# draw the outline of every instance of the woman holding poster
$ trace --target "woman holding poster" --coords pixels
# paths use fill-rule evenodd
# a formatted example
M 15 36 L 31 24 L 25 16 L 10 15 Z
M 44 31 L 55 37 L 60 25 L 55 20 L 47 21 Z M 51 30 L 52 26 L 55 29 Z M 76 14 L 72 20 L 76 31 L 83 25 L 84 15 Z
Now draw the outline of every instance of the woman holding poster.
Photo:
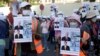
M 70 26 L 68 28 L 80 28 L 81 25 L 81 22 L 80 22 L 80 16 L 77 15 L 77 14 L 73 13 L 71 16 L 67 17 L 68 19 L 67 19 L 68 25 Z M 75 38 L 75 36 L 73 36 L 73 38 L 70 36 L 72 39 L 68 38 L 69 36 L 67 36 L 67 39 L 71 41 L 73 41 L 73 38 Z M 63 54 L 63 56 L 77 56 L 77 55 L 67 55 L 67 54 Z M 72 47 L 70 47 L 70 50 L 72 50 Z M 62 40 L 65 38 L 63 37 Z M 67 49 L 68 49 L 68 46 L 67 46 Z M 70 34 L 73 35 L 73 34 Z M 74 46 L 72 45 L 74 47 Z M 71 32 L 71 31 L 70 31 Z M 78 33 L 79 34 L 79 33 Z M 75 40 L 76 40 L 76 39 Z M 68 41 L 69 42 L 69 41 Z M 65 43 L 65 42 L 64 43 Z M 74 42 L 75 43 L 75 42 Z M 63 48 L 63 47 L 62 47 Z
M 21 15 L 18 16 L 19 18 L 20 19 L 20 17 L 25 17 L 26 16 L 27 18 L 29 17 L 29 20 L 24 18 L 24 20 L 22 19 L 17 21 L 21 21 L 21 25 L 20 25 L 20 23 L 18 24 L 19 26 L 16 25 L 15 27 L 15 30 L 20 29 L 21 30 L 22 34 L 25 34 L 25 35 L 23 35 L 23 38 L 22 39 L 27 39 L 21 42 L 20 42 L 20 45 L 16 45 L 17 47 L 14 48 L 19 48 L 19 49 L 15 49 L 15 51 L 14 52 L 16 52 L 17 51 L 18 53 L 16 53 L 16 55 L 20 55 L 20 56 L 29 56 L 30 55 L 30 56 L 34 56 L 34 55 L 32 55 L 33 53 L 30 52 L 33 51 L 33 49 L 34 47 L 32 46 L 32 49 L 31 46 L 33 43 L 31 42 L 33 40 L 31 38 L 32 37 L 32 33 L 31 33 L 32 31 L 31 31 L 32 26 L 31 25 L 32 24 L 32 20 L 31 20 L 33 18 L 31 17 L 33 15 L 31 14 L 31 8 L 30 8 L 31 6 L 30 3 L 27 2 L 22 2 L 22 3 L 20 3 L 19 8 L 20 9 L 20 13 Z M 28 41 L 29 38 L 31 41 L 30 42 L 24 42 L 24 41 Z M 19 23 L 17 22 L 15 23 L 15 21 L 14 21 L 14 24 Z M 17 39 L 17 40 L 20 40 L 20 39 Z M 19 49 L 21 49 L 21 51 Z M 29 16 L 27 17 L 27 16 Z M 15 20 L 15 18 L 14 19 Z M 25 23 L 23 24 L 23 23 Z M 19 27 L 19 26 L 21 26 Z M 22 26 L 24 26 L 22 27 Z M 29 35 L 31 35 L 29 36 Z M 31 19 L 30 18 L 31 18 Z M 28 34 L 28 35 L 27 34 Z M 27 35 L 27 36 L 26 35 Z M 28 36 L 28 37 L 27 36 Z M 23 43 L 22 43 L 23 42 Z M 20 45 L 21 45 L 21 46 Z M 19 50 L 19 51 L 18 50 Z M 20 52 L 19 52 L 20 51 Z M 21 54 L 20 53 L 21 53 Z

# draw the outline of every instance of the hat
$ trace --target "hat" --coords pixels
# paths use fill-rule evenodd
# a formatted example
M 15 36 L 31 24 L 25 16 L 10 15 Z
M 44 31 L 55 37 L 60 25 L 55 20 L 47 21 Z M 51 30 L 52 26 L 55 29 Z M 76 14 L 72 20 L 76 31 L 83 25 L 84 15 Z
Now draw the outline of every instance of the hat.
M 100 19 L 100 15 L 96 17 L 96 19 Z
M 86 15 L 86 19 L 89 19 L 95 17 L 96 15 L 95 11 L 88 11 Z
M 79 23 L 81 24 L 80 17 L 80 16 L 75 13 L 74 13 L 70 16 L 66 18 L 68 19 L 75 20 Z
M 20 3 L 19 7 L 20 9 L 28 5 L 32 6 L 31 5 L 31 4 L 27 2 L 23 2 L 21 3 Z
M 59 14 L 57 15 L 63 15 L 62 11 L 61 11 L 57 13 Z

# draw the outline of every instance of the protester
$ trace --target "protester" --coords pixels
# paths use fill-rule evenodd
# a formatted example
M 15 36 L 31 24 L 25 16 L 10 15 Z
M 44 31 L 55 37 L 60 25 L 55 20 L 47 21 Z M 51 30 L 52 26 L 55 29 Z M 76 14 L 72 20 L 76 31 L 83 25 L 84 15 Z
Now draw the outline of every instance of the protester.
M 100 40 L 100 16 L 97 16 L 96 24 L 98 29 L 97 31 L 98 37 L 97 49 L 96 52 L 97 56 L 99 56 L 100 55 L 99 51 L 100 52 L 99 48 L 100 50 L 100 44 L 99 46 Z
M 9 48 L 6 47 L 10 46 L 7 44 L 10 44 L 5 41 L 8 40 L 9 36 L 9 25 L 8 24 L 5 16 L 0 14 L 0 56 L 5 56 L 5 54 L 8 54 L 9 56 L 8 52 Z M 5 53 L 5 51 L 6 51 L 6 52 Z
M 53 44 L 52 42 L 54 41 L 56 49 L 58 49 L 56 48 L 60 49 L 61 41 L 61 40 L 65 42 L 63 43 L 66 45 L 61 46 L 61 49 L 64 50 L 72 50 L 68 45 L 67 47 L 67 42 L 65 41 L 73 41 L 73 49 L 76 46 L 75 41 L 76 40 L 72 40 L 68 35 L 67 33 L 64 37 L 61 38 L 61 36 L 62 32 L 59 30 L 54 30 L 54 24 L 55 24 L 54 22 L 55 18 L 51 17 L 53 18 L 41 17 L 37 16 L 37 14 L 34 10 L 34 12 L 31 11 L 31 4 L 27 2 L 20 2 L 20 4 L 17 0 L 13 0 L 13 1 L 10 6 L 10 11 L 12 11 L 8 14 L 7 19 L 8 24 L 9 22 L 9 26 L 8 30 L 9 29 L 11 33 L 8 34 L 12 35 L 10 37 L 14 36 L 13 35 L 13 22 L 14 24 L 13 19 L 13 17 L 18 17 L 19 15 L 17 14 L 20 14 L 22 16 L 31 16 L 32 18 L 32 34 L 33 42 L 31 43 L 22 43 L 18 44 L 18 43 L 16 44 L 15 42 L 15 48 L 17 51 L 18 52 L 16 56 L 18 56 L 19 53 L 19 56 L 34 56 L 34 54 L 33 53 L 37 54 L 41 54 L 43 51 L 43 49 L 46 49 L 46 51 L 49 51 L 49 46 L 47 45 L 52 44 Z M 85 51 L 86 55 L 87 56 L 95 55 L 99 56 L 98 53 L 100 52 L 96 50 L 98 49 L 99 51 L 99 49 L 98 45 L 96 44 L 100 44 L 99 43 L 97 39 L 98 35 L 97 36 L 98 32 L 99 24 L 100 24 L 99 19 L 96 23 L 96 16 L 95 11 L 88 11 L 91 9 L 89 8 L 85 8 L 88 6 L 83 6 L 78 9 L 79 10 L 74 11 L 74 12 L 71 16 L 65 17 L 65 18 L 63 17 L 65 16 L 61 13 L 58 13 L 58 11 L 55 5 L 53 5 L 52 4 L 51 9 L 52 16 L 57 17 L 58 17 L 58 19 L 56 18 L 58 20 L 60 18 L 63 18 L 64 18 L 64 19 L 65 20 L 61 19 L 62 21 L 61 20 L 62 24 L 61 22 L 62 27 L 69 28 L 80 28 L 81 26 L 81 38 L 82 36 L 81 40 L 82 44 L 81 43 L 82 47 L 81 45 L 80 50 L 81 48 L 80 53 L 81 54 L 81 52 Z M 8 41 L 3 40 L 6 38 L 0 38 L 0 54 L 2 54 L 2 56 L 4 56 L 4 52 L 3 54 L 5 47 L 6 43 L 4 43 Z M 1 32 L 2 32 L 2 29 L 5 29 L 5 25 L 6 25 L 4 21 L 0 19 Z M 20 25 L 22 24 L 20 22 L 17 27 L 16 25 L 14 28 L 16 30 L 18 30 L 18 33 L 19 33 L 19 28 L 21 30 L 24 28 Z M 23 38 L 22 34 L 15 35 L 16 37 L 14 38 Z M 76 55 L 72 55 L 62 54 L 62 56 L 74 56 Z M 57 26 L 56 28 L 61 28 L 58 26 L 59 24 L 59 22 L 55 22 L 57 23 Z M 50 40 L 51 43 L 47 43 L 49 42 L 46 40 Z M 18 48 L 22 50 L 19 52 Z M 56 33 L 56 32 L 58 32 L 57 36 Z M 43 45 L 42 47 L 42 43 L 43 41 Z M 36 52 L 32 52 L 35 50 Z M 85 55 L 83 54 L 81 55 L 79 56 Z M 7 48 L 6 51 L 8 52 Z M 63 24 L 63 23 L 64 23 L 64 27 Z M 4 33 L 0 33 L 3 34 L 4 34 Z M 93 9 L 95 10 L 95 8 Z M 98 48 L 96 48 L 97 46 Z M 58 51 L 60 50 L 56 50 Z M 37 56 L 36 54 L 35 56 Z M 27 32 L 26 33 L 27 35 Z
M 96 21 L 96 15 L 95 11 L 89 11 L 86 15 L 86 20 L 82 27 L 81 28 L 82 44 L 83 42 L 82 49 L 86 51 L 86 56 L 96 55 L 94 50 L 96 49 L 97 43 L 97 30 L 96 32 L 97 28 L 95 23 Z
M 49 39 L 51 43 L 53 43 L 55 39 L 55 35 L 54 26 L 54 20 L 50 20 L 49 32 L 49 38 L 47 39 Z
M 10 7 L 12 11 L 12 15 L 15 16 L 19 15 L 18 14 L 19 4 L 17 0 L 12 0 L 10 4 Z
M 30 6 L 31 8 L 31 4 L 27 2 L 22 2 L 22 4 L 21 2 L 19 6 L 20 12 L 21 15 L 22 13 L 22 16 L 32 16 Z M 30 54 L 31 50 L 31 43 L 21 43 L 21 56 L 28 56 L 32 54 L 31 52 Z
M 49 34 L 48 36 L 49 33 L 48 28 L 49 30 L 49 25 L 47 20 L 48 19 L 44 18 L 43 17 L 41 25 L 42 29 L 42 35 L 44 48 L 45 49 L 48 51 L 49 51 L 49 49 L 47 41 Z
M 74 12 L 71 16 L 67 17 L 68 19 L 67 20 L 70 28 L 80 28 L 81 26 L 80 16 L 75 13 Z

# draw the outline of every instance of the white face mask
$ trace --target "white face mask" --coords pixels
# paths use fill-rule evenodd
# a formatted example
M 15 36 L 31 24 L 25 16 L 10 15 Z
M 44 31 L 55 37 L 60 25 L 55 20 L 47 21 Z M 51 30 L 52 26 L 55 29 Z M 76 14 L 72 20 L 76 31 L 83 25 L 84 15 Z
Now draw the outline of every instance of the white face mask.
M 74 28 L 78 26 L 78 24 L 74 22 L 71 22 L 70 25 L 70 27 L 74 27 Z
M 30 10 L 23 10 L 22 13 L 24 16 L 30 16 L 31 12 Z
M 96 18 L 93 18 L 92 21 L 95 22 L 96 22 Z

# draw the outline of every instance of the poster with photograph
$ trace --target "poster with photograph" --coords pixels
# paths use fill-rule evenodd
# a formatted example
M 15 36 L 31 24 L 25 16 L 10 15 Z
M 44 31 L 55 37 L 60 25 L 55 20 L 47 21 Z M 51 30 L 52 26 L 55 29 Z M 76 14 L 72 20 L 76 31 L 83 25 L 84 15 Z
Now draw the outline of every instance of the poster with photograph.
M 73 55 L 79 56 L 80 48 L 80 28 L 65 28 L 61 30 L 61 41 L 60 54 Z
M 54 21 L 54 30 L 59 30 L 64 27 L 64 18 L 62 17 L 56 17 Z
M 30 17 L 14 17 L 14 42 L 17 43 L 30 42 L 32 42 L 32 18 Z

